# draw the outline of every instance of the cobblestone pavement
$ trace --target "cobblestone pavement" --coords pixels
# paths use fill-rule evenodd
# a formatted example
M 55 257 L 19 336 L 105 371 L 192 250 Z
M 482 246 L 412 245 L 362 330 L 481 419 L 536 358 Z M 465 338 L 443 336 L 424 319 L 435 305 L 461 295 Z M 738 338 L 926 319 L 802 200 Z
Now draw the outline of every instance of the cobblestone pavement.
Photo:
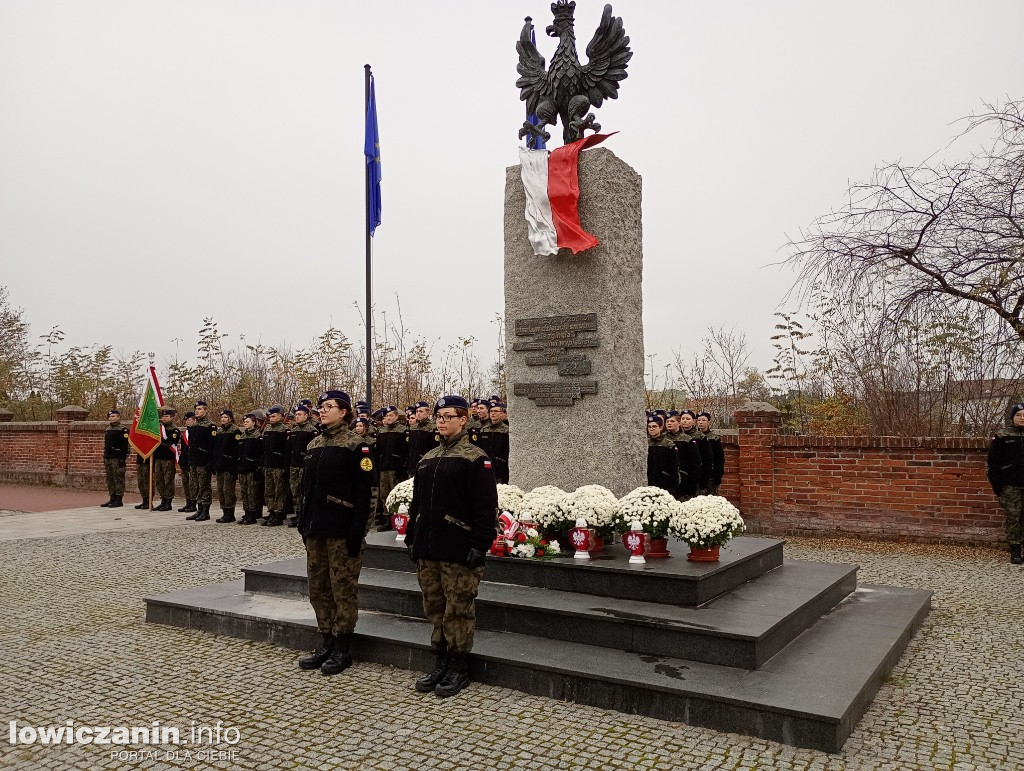
M 441 701 L 412 691 L 412 672 L 361 663 L 334 679 L 296 669 L 296 653 L 268 645 L 144 623 L 143 596 L 239 577 L 240 566 L 302 554 L 295 530 L 182 523 L 161 530 L 90 533 L 0 542 L 0 587 L 5 607 L 0 617 L 0 714 L 3 718 L 0 767 L 26 768 L 486 769 L 490 768 L 687 769 L 1008 769 L 1024 767 L 1021 677 L 1024 643 L 1018 606 L 1024 594 L 1024 571 L 999 552 L 844 541 L 791 540 L 788 557 L 860 563 L 862 581 L 935 589 L 934 609 L 839 756 L 531 696 L 476 683 L 457 698 Z M 153 756 L 111 756 L 111 748 L 92 745 L 10 745 L 8 733 L 11 719 L 21 726 L 63 726 L 68 719 L 85 726 L 173 726 L 187 742 L 192 725 L 236 727 L 240 739 L 213 748 L 237 753 L 232 760 L 209 761 L 209 745 L 169 746 L 127 748 L 154 752 Z

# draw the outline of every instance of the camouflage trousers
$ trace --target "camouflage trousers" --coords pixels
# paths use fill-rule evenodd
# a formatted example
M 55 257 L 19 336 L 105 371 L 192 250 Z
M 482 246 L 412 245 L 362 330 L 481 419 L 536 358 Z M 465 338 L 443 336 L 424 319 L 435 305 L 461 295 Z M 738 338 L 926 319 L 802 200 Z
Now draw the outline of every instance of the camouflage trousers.
M 237 475 L 232 472 L 221 471 L 217 473 L 217 484 L 219 504 L 222 509 L 233 509 L 236 505 L 236 481 Z
M 148 501 L 150 496 L 150 469 L 149 460 L 136 463 L 137 481 L 137 487 L 143 501 Z
M 265 468 L 264 473 L 264 493 L 266 505 L 269 512 L 276 513 L 284 512 L 286 504 L 285 495 L 288 469 Z
M 397 471 L 380 471 L 379 488 L 378 509 L 383 515 L 383 522 L 387 524 L 388 518 L 386 510 L 386 499 L 397 483 Z
M 123 496 L 125 487 L 126 462 L 122 459 L 104 459 L 104 467 L 108 492 L 112 496 Z
M 195 497 L 191 481 L 191 476 L 189 472 L 189 468 L 186 464 L 185 466 L 180 466 L 182 486 L 185 497 L 187 501 L 193 501 Z
M 289 485 L 293 507 L 296 513 L 301 509 L 301 505 L 302 495 L 301 491 L 303 467 L 291 467 L 289 470 Z
M 263 484 L 263 474 L 261 470 L 254 472 L 244 472 L 238 475 L 238 479 L 241 493 L 243 512 L 261 513 L 264 505 Z
M 449 650 L 455 653 L 469 653 L 473 647 L 475 627 L 475 600 L 483 573 L 483 567 L 473 569 L 458 563 L 428 560 L 418 560 L 417 576 L 422 593 L 424 615 L 433 625 L 431 643 L 436 649 L 446 642 Z
M 1020 544 L 1022 540 L 1022 518 L 1024 518 L 1024 488 L 1015 486 L 1006 486 L 999 497 L 999 501 L 1005 512 L 1005 530 L 1008 543 L 1013 544 Z
M 212 501 L 211 472 L 207 466 L 189 466 L 190 481 L 190 485 L 193 497 L 192 500 L 198 503 L 209 505 Z
M 308 587 L 310 603 L 315 613 L 319 631 L 332 633 L 336 636 L 352 633 L 356 625 L 358 614 L 357 587 L 361 566 L 362 554 L 356 557 L 349 557 L 345 538 L 313 535 L 306 538 Z
M 153 471 L 154 479 L 154 492 L 162 499 L 173 500 L 175 490 L 174 486 L 175 470 L 175 464 L 173 460 L 169 459 L 158 459 L 154 461 Z

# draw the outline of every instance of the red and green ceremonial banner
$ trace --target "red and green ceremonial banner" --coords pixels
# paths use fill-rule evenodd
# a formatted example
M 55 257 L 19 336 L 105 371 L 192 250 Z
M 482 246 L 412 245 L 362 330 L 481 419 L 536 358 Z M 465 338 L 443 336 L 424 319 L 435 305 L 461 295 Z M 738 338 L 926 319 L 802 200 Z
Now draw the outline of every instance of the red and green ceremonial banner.
M 160 444 L 162 435 L 159 417 L 159 411 L 163 404 L 163 398 L 157 379 L 154 367 L 150 366 L 148 370 L 142 394 L 129 434 L 129 443 L 143 459 L 148 459 Z

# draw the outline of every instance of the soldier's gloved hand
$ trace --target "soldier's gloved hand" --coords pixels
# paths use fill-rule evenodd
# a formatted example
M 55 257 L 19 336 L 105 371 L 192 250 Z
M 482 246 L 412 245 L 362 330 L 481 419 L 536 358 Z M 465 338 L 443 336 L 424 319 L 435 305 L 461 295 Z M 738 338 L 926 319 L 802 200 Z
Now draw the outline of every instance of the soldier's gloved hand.
M 467 556 L 466 561 L 467 566 L 471 568 L 477 568 L 482 566 L 485 564 L 486 554 L 478 549 L 471 548 Z

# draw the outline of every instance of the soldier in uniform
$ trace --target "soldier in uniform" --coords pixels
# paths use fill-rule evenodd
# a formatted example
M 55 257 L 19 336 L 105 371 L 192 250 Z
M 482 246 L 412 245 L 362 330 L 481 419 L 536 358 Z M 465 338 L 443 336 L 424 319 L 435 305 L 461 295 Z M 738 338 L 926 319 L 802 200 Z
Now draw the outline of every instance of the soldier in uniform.
M 288 434 L 287 449 L 289 460 L 289 486 L 296 515 L 288 519 L 288 527 L 296 527 L 298 523 L 297 513 L 300 506 L 302 488 L 301 484 L 305 452 L 310 441 L 318 434 L 319 430 L 310 418 L 309 408 L 301 403 L 294 408 L 294 421 Z
M 220 415 L 220 425 L 214 444 L 211 467 L 212 471 L 216 473 L 219 503 L 223 515 L 216 519 L 216 523 L 227 523 L 236 521 L 234 514 L 236 503 L 236 484 L 239 452 L 242 435 L 240 430 L 234 422 L 233 410 L 223 409 Z
M 724 473 L 724 449 L 719 435 L 710 427 L 711 415 L 705 411 L 697 413 L 696 420 L 697 431 L 695 437 L 708 448 L 706 452 L 702 452 L 702 460 L 706 455 L 710 460 L 710 470 L 708 476 L 708 485 L 707 492 L 711 495 L 717 495 Z
M 711 454 L 711 445 L 700 441 L 696 423 L 696 415 L 692 410 L 686 409 L 679 412 L 679 421 L 680 431 L 696 441 L 701 464 L 698 485 L 697 495 L 706 495 L 709 489 L 713 462 Z
M 250 412 L 243 417 L 243 428 L 239 445 L 237 472 L 243 507 L 243 518 L 238 522 L 243 525 L 255 524 L 259 518 L 263 507 L 263 448 L 262 433 L 259 428 L 256 413 Z
M 493 471 L 498 483 L 507 484 L 509 480 L 509 429 L 506 419 L 507 415 L 505 403 L 497 402 L 489 406 L 489 422 L 479 431 L 479 445 L 487 454 L 493 463 Z
M 407 464 L 407 477 L 415 476 L 415 471 L 418 463 L 425 453 L 437 446 L 439 439 L 434 422 L 430 417 L 430 406 L 427 402 L 421 401 L 416 404 L 414 418 L 410 424 L 407 436 L 408 447 Z
M 674 442 L 664 434 L 664 423 L 662 417 L 653 414 L 648 420 L 647 426 L 648 436 L 647 485 L 661 488 L 676 496 L 679 484 L 679 464 L 678 451 Z
M 197 511 L 189 470 L 189 439 L 188 430 L 195 422 L 195 413 L 189 410 L 185 415 L 185 428 L 181 433 L 181 438 L 178 464 L 181 471 L 182 486 L 186 499 L 186 503 L 184 507 L 178 509 L 179 512 L 193 512 Z
M 189 469 L 192 492 L 197 505 L 197 511 L 185 518 L 194 521 L 206 521 L 210 519 L 209 511 L 212 501 L 211 466 L 213 443 L 218 430 L 207 416 L 208 406 L 205 401 L 200 400 L 195 403 L 195 421 L 189 429 Z
M 122 507 L 125 484 L 126 466 L 126 459 L 130 451 L 128 440 L 129 431 L 121 422 L 121 416 L 119 411 L 115 409 L 108 412 L 108 426 L 104 435 L 104 449 L 103 454 L 105 474 L 109 497 L 108 501 L 100 506 L 113 508 Z
M 472 431 L 479 431 L 487 420 L 480 418 L 480 407 L 482 400 L 477 397 L 469 401 L 470 407 L 470 413 L 467 425 L 467 430 Z M 486 401 L 482 402 L 486 405 Z
M 406 429 L 400 424 L 398 406 L 390 405 L 385 408 L 377 438 L 379 479 L 379 499 L 376 523 L 377 529 L 382 531 L 390 528 L 384 503 L 397 483 L 407 478 L 407 454 Z
M 445 396 L 435 404 L 435 413 L 441 445 L 426 453 L 416 468 L 406 543 L 417 566 L 417 578 L 422 591 L 424 614 L 433 626 L 431 641 L 436 657 L 434 669 L 415 682 L 416 691 L 447 697 L 457 694 L 469 681 L 469 654 L 473 645 L 475 626 L 475 600 L 484 569 L 486 554 L 496 535 L 497 489 L 491 461 L 483 451 L 469 442 L 466 431 L 469 409 L 467 401 L 459 396 Z
M 160 445 L 156 448 L 153 454 L 154 461 L 153 465 L 154 487 L 161 499 L 161 504 L 154 509 L 157 511 L 171 511 L 173 507 L 175 472 L 175 465 L 177 458 L 177 448 L 180 438 L 180 431 L 173 424 L 176 411 L 172 408 L 166 406 L 160 410 L 160 419 L 162 426 L 162 436 Z
M 260 523 L 269 526 L 279 526 L 283 524 L 285 505 L 285 490 L 288 483 L 289 458 L 288 453 L 288 430 L 284 423 L 284 411 L 281 406 L 275 405 L 267 409 L 268 424 L 264 427 L 263 434 L 264 457 L 263 461 L 265 498 L 269 517 Z
M 678 500 L 686 500 L 698 494 L 702 472 L 700 450 L 694 439 L 687 434 L 680 430 L 680 413 L 674 410 L 669 410 L 666 417 L 667 437 L 677 446 L 680 471 L 680 480 L 677 495 Z
M 350 429 L 351 403 L 347 393 L 330 389 L 319 400 L 322 432 L 310 442 L 306 453 L 299 520 L 299 529 L 306 547 L 309 596 L 323 640 L 323 645 L 299 659 L 299 667 L 306 670 L 319 668 L 324 675 L 338 674 L 352 664 L 350 645 L 358 614 L 357 586 L 366 534 L 371 513 L 371 489 L 374 483 L 374 467 L 369 446 Z
M 1022 564 L 1022 531 L 1024 516 L 1024 403 L 1016 403 L 1008 410 L 1007 425 L 992 438 L 987 460 L 987 476 L 994 492 L 998 497 L 1005 514 L 1005 529 L 1012 564 Z

